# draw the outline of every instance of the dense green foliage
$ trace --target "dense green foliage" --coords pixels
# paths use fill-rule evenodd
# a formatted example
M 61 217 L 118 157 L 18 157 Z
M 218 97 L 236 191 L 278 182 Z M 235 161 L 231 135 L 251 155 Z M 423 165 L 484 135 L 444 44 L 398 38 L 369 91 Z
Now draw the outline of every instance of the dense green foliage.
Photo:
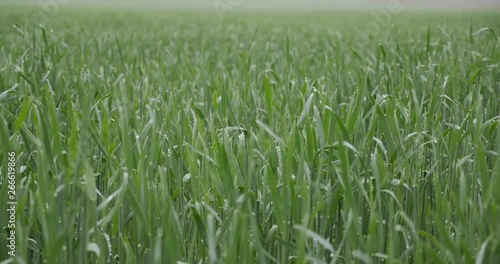
M 7 150 L 17 154 L 17 260 L 21 263 L 217 263 L 381 263 L 494 263 L 500 261 L 500 44 L 500 21 L 498 13 L 425 14 L 409 13 L 392 17 L 390 24 L 380 26 L 380 32 L 366 32 L 364 28 L 373 18 L 366 14 L 277 14 L 233 13 L 220 20 L 216 15 L 205 13 L 118 12 L 104 11 L 64 11 L 42 23 L 31 21 L 30 11 L 8 9 L 0 14 L 0 165 L 3 178 L 7 169 Z M 8 232 L 6 225 L 6 183 L 0 187 L 0 261 L 8 257 L 4 247 Z

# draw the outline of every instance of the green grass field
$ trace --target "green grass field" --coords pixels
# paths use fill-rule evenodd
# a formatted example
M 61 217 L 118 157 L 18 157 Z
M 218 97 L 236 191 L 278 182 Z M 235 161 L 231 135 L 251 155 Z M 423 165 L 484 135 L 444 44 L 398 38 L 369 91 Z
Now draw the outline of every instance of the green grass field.
M 0 255 L 0 263 L 421 263 L 500 263 L 500 16 L 500 12 L 403 12 L 375 30 L 366 31 L 366 25 L 376 20 L 367 13 L 318 13 L 240 12 L 227 13 L 222 22 L 215 12 L 120 11 L 63 9 L 49 20 L 33 21 L 34 9 L 9 7 L 0 11 Z M 8 161 L 10 151 L 16 154 L 15 228 L 9 228 Z M 15 230 L 16 258 L 10 257 L 6 241 Z

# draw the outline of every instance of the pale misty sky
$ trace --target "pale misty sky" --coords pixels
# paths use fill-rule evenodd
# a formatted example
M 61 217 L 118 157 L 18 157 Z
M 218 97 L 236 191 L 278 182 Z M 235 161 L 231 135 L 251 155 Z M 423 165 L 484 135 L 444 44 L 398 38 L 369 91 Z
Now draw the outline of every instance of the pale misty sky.
M 454 9 L 471 8 L 500 8 L 500 0 L 0 0 L 0 3 L 24 3 L 40 5 L 55 1 L 63 3 L 62 6 L 82 6 L 105 7 L 147 8 L 213 8 L 214 4 L 230 5 L 235 9 L 293 9 L 299 10 L 304 9 L 314 9 L 323 10 L 373 8 L 383 8 L 392 2 L 398 2 L 403 8 L 450 8 Z

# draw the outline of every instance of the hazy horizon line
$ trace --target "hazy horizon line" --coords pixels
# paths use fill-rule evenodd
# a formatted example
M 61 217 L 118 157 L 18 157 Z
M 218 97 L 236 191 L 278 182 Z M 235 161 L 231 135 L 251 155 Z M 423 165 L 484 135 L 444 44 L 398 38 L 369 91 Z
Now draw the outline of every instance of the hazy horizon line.
M 146 10 L 150 9 L 193 10 L 213 10 L 218 7 L 230 7 L 234 11 L 256 10 L 287 11 L 336 11 L 386 9 L 392 3 L 396 3 L 404 9 L 411 10 L 477 10 L 492 9 L 500 10 L 500 1 L 490 0 L 483 0 L 471 2 L 466 0 L 453 1 L 453 5 L 449 0 L 424 0 L 417 3 L 413 0 L 355 0 L 348 3 L 337 1 L 318 0 L 306 3 L 303 1 L 282 1 L 278 0 L 272 1 L 226 0 L 207 0 L 201 1 L 191 0 L 177 1 L 173 0 L 167 1 L 154 0 L 142 1 L 131 0 L 119 1 L 100 1 L 92 0 L 88 1 L 76 0 L 10 0 L 5 1 L 1 1 L 0 5 L 38 7 L 42 8 L 46 6 L 50 7 L 51 4 L 61 2 L 58 7 L 80 8 L 105 9 L 115 8 L 122 9 L 137 9 Z M 231 6 L 230 3 L 238 3 Z

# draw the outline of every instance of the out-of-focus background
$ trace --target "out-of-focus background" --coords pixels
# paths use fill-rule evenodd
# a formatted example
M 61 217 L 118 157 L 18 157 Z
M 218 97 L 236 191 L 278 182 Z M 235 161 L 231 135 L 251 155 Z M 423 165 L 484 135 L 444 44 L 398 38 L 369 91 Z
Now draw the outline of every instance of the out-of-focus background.
M 31 5 L 49 5 L 50 3 L 57 2 L 66 6 L 84 7 L 135 8 L 165 8 L 200 9 L 215 8 L 214 6 L 224 7 L 224 5 L 236 6 L 241 10 L 250 9 L 291 10 L 331 10 L 354 9 L 382 8 L 392 3 L 396 3 L 406 8 L 427 9 L 431 8 L 446 9 L 472 9 L 500 8 L 500 0 L 347 0 L 245 0 L 2 0 L 0 3 Z

